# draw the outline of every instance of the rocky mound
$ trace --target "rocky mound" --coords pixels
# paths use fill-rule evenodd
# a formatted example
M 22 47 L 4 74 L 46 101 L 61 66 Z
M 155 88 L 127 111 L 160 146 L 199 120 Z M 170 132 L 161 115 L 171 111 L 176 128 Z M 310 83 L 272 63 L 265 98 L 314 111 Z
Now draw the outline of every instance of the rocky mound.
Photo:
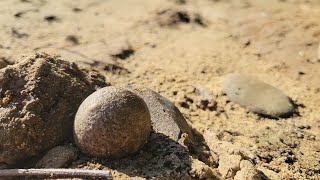
M 0 163 L 13 164 L 20 160 L 37 154 L 47 149 L 55 146 L 68 138 L 72 138 L 72 130 L 74 117 L 77 110 L 82 101 L 99 87 L 107 86 L 103 76 L 96 72 L 80 68 L 74 63 L 70 63 L 62 60 L 57 57 L 53 57 L 46 54 L 36 54 L 35 56 L 29 57 L 20 63 L 0 70 Z

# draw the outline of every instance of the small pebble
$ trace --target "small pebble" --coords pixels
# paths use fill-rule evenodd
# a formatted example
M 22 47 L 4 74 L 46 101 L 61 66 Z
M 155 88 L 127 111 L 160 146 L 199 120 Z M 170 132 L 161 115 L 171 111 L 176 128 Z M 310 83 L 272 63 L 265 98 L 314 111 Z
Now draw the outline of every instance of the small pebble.
M 230 100 L 243 106 L 247 108 L 251 111 L 256 113 L 270 117 L 276 118 L 283 117 L 288 117 L 292 115 L 295 110 L 294 106 L 287 95 L 286 95 L 280 90 L 251 76 L 240 74 L 228 74 L 224 80 L 224 91 L 227 95 Z
M 298 132 L 297 135 L 297 137 L 302 139 L 303 137 L 304 139 L 304 134 L 302 132 Z
M 78 157 L 78 153 L 79 153 L 77 148 L 69 146 L 57 146 L 47 152 L 47 153 L 41 160 L 37 162 L 36 167 L 39 168 L 62 168 L 66 167 L 73 161 Z
M 309 140 L 315 140 L 316 138 L 316 136 L 314 135 L 310 135 L 308 139 Z
M 130 155 L 140 150 L 147 141 L 151 130 L 151 120 L 147 105 L 139 96 L 125 89 L 114 87 L 107 87 L 100 89 L 89 96 L 83 101 L 79 108 L 75 118 L 74 129 L 74 136 L 76 144 L 82 152 L 88 155 L 101 158 L 110 158 L 112 159 L 119 158 Z

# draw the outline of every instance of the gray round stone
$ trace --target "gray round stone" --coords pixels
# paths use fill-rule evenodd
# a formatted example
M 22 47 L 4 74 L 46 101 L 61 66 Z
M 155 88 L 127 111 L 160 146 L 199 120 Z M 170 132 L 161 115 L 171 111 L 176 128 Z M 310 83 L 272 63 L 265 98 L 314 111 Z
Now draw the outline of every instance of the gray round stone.
M 242 74 L 238 74 L 234 73 L 235 74 L 229 74 L 225 77 L 224 82 L 224 88 L 223 86 L 224 91 L 227 95 L 230 100 L 243 106 L 247 108 L 251 111 L 263 115 L 273 117 L 287 117 L 293 114 L 295 109 L 289 97 L 280 90 L 255 78 L 254 77 Z
M 180 137 L 182 133 L 186 133 L 193 140 L 193 136 L 191 128 L 182 114 L 176 106 L 169 100 L 163 96 L 147 88 L 141 88 L 131 87 L 128 89 L 140 96 L 146 103 L 150 112 L 152 124 L 152 126 L 155 132 L 161 133 L 169 137 L 173 140 L 177 141 Z
M 127 90 L 116 87 L 107 87 L 100 89 L 89 96 L 83 101 L 78 110 L 75 118 L 74 127 L 74 137 L 76 144 L 83 153 L 93 156 L 103 158 L 120 158 L 135 153 L 147 142 L 151 129 L 151 121 L 148 108 L 144 100 L 135 94 Z

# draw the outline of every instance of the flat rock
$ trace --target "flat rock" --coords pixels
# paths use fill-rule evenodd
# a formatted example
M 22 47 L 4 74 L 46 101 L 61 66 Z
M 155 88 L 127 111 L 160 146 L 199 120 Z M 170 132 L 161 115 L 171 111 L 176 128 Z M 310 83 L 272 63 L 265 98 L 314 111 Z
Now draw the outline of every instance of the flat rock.
M 42 159 L 37 162 L 36 167 L 39 168 L 62 168 L 66 167 L 73 161 L 78 157 L 79 152 L 77 148 L 70 146 L 57 146 L 47 152 L 47 153 Z
M 130 90 L 139 95 L 146 103 L 148 107 L 151 116 L 152 126 L 155 131 L 163 134 L 169 137 L 175 141 L 179 139 L 182 133 L 186 133 L 192 140 L 193 137 L 190 126 L 189 126 L 184 117 L 177 107 L 171 102 L 166 98 L 155 92 L 149 89 L 145 88 L 140 89 L 138 88 L 130 87 Z
M 251 76 L 246 75 L 242 74 L 228 74 L 224 80 L 224 88 L 223 86 L 224 91 L 227 95 L 230 100 L 243 106 L 247 108 L 251 111 L 255 113 L 271 117 L 287 117 L 293 114 L 295 109 L 289 97 L 280 90 Z

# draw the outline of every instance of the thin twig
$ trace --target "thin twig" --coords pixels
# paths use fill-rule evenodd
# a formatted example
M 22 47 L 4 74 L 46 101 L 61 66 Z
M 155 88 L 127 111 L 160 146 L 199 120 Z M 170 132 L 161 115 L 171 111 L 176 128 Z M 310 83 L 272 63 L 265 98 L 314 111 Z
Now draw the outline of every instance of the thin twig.
M 112 179 L 110 171 L 106 170 L 94 170 L 74 169 L 4 169 L 0 170 L 0 177 L 4 177 L 25 176 L 40 176 L 56 178 L 59 177 L 87 177 L 93 177 L 107 179 Z

